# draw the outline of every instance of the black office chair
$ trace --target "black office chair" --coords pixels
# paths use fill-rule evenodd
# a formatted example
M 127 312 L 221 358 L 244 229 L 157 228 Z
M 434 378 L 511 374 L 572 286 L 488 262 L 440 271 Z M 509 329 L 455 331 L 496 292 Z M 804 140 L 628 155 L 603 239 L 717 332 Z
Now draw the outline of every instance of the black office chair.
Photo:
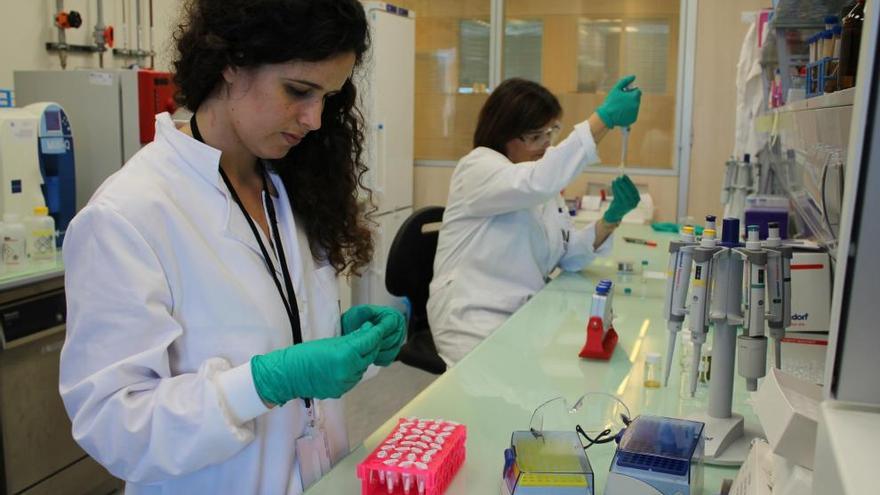
M 427 224 L 440 224 L 445 208 L 433 206 L 419 209 L 406 219 L 396 234 L 389 250 L 385 281 L 387 290 L 393 295 L 408 298 L 411 304 L 411 316 L 409 321 L 407 340 L 397 357 L 401 362 L 434 374 L 442 374 L 446 369 L 445 363 L 437 353 L 428 322 L 426 306 L 429 294 L 429 287 L 433 274 L 433 265 L 438 239 L 438 229 L 422 230 Z

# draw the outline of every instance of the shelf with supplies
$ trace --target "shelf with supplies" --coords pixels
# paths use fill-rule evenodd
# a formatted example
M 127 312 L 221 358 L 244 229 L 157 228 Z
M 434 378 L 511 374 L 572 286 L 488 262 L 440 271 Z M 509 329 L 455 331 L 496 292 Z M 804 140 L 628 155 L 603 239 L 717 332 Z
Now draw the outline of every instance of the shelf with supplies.
M 844 22 L 855 10 L 853 0 L 775 0 L 767 18 L 764 43 L 761 52 L 761 59 L 765 84 L 771 87 L 765 88 L 767 100 L 796 98 L 798 93 L 810 99 L 819 97 L 823 91 L 852 86 L 854 78 L 853 63 L 854 59 L 850 54 L 850 48 L 858 49 L 858 43 L 851 40 L 859 34 L 853 22 Z M 809 107 L 795 105 L 791 108 L 783 106 L 783 110 L 802 110 Z
M 814 97 L 792 102 L 773 110 L 777 112 L 790 112 L 811 109 L 818 109 L 848 106 L 852 106 L 854 101 L 855 87 L 824 94 Z
M 788 118 L 796 118 L 794 114 L 808 110 L 826 114 L 825 110 L 836 109 L 846 109 L 845 107 L 852 107 L 855 93 L 855 87 L 789 103 L 781 107 L 770 109 L 763 113 L 756 121 L 757 128 L 761 131 L 773 134 L 786 126 Z M 845 112 L 844 118 L 851 112 Z

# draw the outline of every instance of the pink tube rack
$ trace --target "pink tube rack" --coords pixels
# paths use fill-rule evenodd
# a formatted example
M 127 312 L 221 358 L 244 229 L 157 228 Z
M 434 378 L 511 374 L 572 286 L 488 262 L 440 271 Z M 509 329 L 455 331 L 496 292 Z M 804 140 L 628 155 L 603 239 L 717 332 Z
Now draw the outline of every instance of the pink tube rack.
M 400 418 L 396 428 L 358 465 L 357 474 L 362 484 L 361 495 L 439 495 L 444 492 L 466 459 L 465 445 L 467 433 L 464 425 L 452 421 L 412 418 Z

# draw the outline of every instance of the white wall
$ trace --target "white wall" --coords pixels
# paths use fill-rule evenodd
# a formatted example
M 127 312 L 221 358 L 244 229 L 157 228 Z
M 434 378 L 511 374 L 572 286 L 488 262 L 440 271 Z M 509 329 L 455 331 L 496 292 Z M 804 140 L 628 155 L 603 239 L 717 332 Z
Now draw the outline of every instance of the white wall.
M 697 218 L 721 212 L 720 194 L 726 161 L 733 151 L 735 134 L 736 106 L 736 67 L 744 37 L 749 26 L 741 21 L 741 12 L 753 12 L 767 6 L 770 2 L 766 0 L 739 0 L 735 1 L 700 1 L 697 11 L 697 23 L 693 112 L 693 142 L 691 154 L 687 215 Z
M 0 0 L 0 89 L 13 89 L 13 71 L 28 69 L 61 69 L 58 54 L 45 50 L 45 42 L 57 42 L 57 32 L 53 20 L 56 9 L 56 0 Z M 172 54 L 171 37 L 183 2 L 179 0 L 153 0 L 156 61 L 156 69 L 168 71 Z M 117 48 L 124 47 L 123 24 L 127 24 L 128 46 L 134 48 L 136 36 L 134 10 L 135 0 L 104 0 L 104 24 L 114 26 Z M 65 0 L 64 11 L 76 10 L 83 16 L 83 24 L 80 28 L 66 30 L 68 44 L 92 44 L 97 12 L 97 0 Z M 68 54 L 68 69 L 98 67 L 98 54 Z M 150 33 L 148 8 L 150 0 L 141 0 L 141 17 L 143 24 L 142 49 L 149 48 Z M 135 60 L 115 57 L 109 52 L 104 52 L 105 67 L 122 67 L 132 64 Z M 123 4 L 125 8 L 127 19 L 123 20 Z M 149 58 L 144 63 L 149 64 Z

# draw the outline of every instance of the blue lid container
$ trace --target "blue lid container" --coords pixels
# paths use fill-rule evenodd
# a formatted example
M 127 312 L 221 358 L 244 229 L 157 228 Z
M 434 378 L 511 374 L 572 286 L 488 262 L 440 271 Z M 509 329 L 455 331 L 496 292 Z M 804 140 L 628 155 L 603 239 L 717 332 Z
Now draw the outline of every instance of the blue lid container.
M 720 245 L 727 247 L 734 247 L 739 246 L 739 218 L 728 217 L 723 219 L 722 238 Z

